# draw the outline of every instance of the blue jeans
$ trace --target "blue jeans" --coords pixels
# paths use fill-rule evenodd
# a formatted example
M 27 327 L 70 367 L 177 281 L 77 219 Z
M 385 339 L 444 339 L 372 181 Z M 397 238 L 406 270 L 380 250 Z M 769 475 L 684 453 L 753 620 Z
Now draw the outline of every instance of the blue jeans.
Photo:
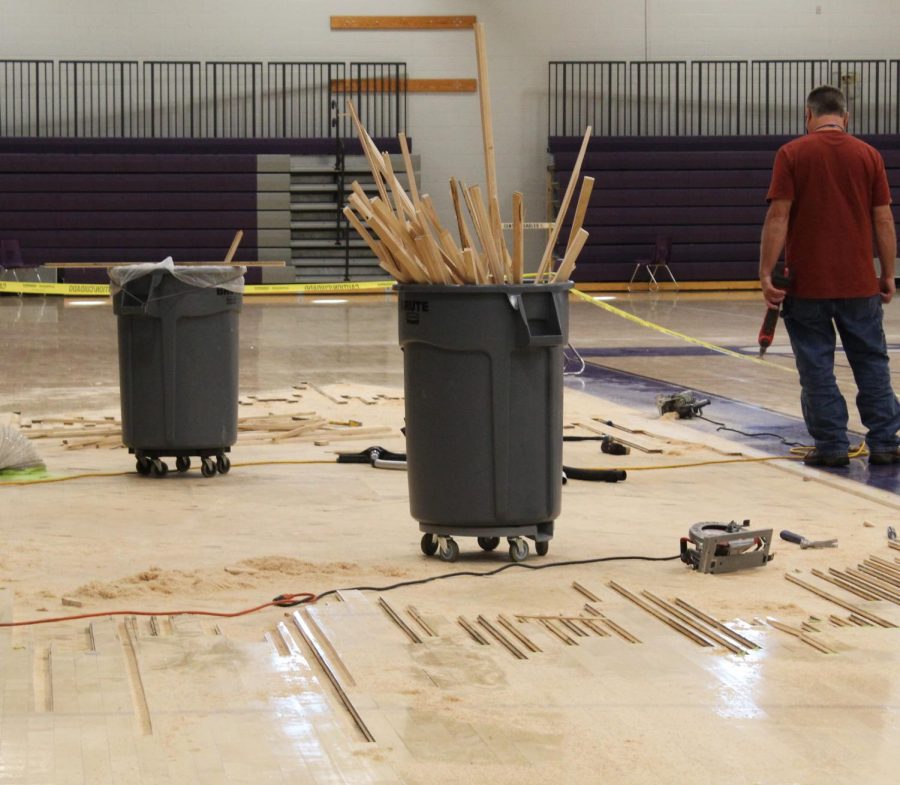
M 866 442 L 870 453 L 887 453 L 897 450 L 900 425 L 900 404 L 892 388 L 880 297 L 876 295 L 870 298 L 816 299 L 786 298 L 783 305 L 784 323 L 790 338 L 800 379 L 802 411 L 807 428 L 821 454 L 827 456 L 846 454 L 849 448 L 847 406 L 834 377 L 835 326 L 839 334 L 858 389 L 856 403 L 862 423 L 867 429 Z

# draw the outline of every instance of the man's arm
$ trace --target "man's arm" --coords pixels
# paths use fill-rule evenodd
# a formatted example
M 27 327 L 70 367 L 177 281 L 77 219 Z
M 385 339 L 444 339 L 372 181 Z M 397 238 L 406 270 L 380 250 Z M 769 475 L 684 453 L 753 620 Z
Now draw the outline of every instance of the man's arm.
M 764 297 L 768 306 L 772 308 L 777 308 L 783 300 L 786 294 L 785 290 L 777 289 L 772 282 L 772 273 L 784 247 L 786 239 L 792 201 L 788 199 L 773 199 L 770 204 L 765 218 L 760 245 L 760 253 L 759 276 Z
M 890 205 L 881 205 L 873 208 L 873 220 L 877 250 L 881 266 L 880 285 L 882 303 L 889 303 L 895 294 L 895 260 L 897 249 L 897 241 L 893 215 Z

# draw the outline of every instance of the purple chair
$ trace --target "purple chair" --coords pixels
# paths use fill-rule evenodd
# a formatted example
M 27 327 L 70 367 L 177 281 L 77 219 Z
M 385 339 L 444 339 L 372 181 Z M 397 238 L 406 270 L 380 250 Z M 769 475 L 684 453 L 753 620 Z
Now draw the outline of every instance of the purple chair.
M 660 288 L 657 278 L 660 269 L 664 269 L 677 289 L 678 285 L 669 265 L 671 260 L 672 246 L 672 235 L 659 235 L 656 239 L 654 255 L 652 259 L 643 258 L 635 260 L 635 267 L 628 284 L 628 291 L 631 291 L 631 287 L 642 267 L 646 269 L 650 280 L 649 291 L 656 291 Z

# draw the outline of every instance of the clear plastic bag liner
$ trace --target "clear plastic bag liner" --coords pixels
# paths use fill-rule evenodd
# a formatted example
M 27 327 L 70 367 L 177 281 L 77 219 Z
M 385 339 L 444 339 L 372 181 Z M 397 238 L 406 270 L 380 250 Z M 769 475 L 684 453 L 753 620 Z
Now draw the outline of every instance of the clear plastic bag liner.
M 158 263 L 142 263 L 112 267 L 108 270 L 111 283 L 110 291 L 113 296 L 129 282 L 143 276 L 159 271 L 168 272 L 184 283 L 197 288 L 219 288 L 238 293 L 243 293 L 246 267 L 240 266 L 210 265 L 177 267 L 171 256 Z

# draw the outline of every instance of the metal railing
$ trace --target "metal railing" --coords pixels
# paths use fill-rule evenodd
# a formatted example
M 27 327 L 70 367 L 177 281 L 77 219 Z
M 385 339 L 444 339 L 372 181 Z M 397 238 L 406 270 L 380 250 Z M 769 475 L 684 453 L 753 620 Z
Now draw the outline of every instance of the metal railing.
M 900 60 L 810 60 L 694 61 L 553 61 L 549 63 L 548 98 L 548 136 L 580 136 L 587 125 L 592 125 L 594 135 L 795 135 L 803 132 L 804 102 L 809 91 L 818 85 L 831 84 L 840 88 L 847 98 L 851 131 L 862 134 L 900 133 Z
M 0 60 L 0 136 L 22 136 L 32 129 L 36 129 L 40 135 L 50 135 L 54 115 L 53 86 L 54 62 L 47 60 Z
M 59 61 L 57 75 L 57 112 L 54 125 L 58 136 L 73 137 L 129 137 L 137 135 L 136 131 L 140 126 L 139 96 L 140 84 L 140 70 L 138 61 Z
M 689 114 L 690 135 L 736 135 L 746 122 L 748 106 L 748 64 L 743 61 L 695 61 L 691 63 L 689 92 L 690 104 L 695 110 Z
M 341 62 L 314 63 L 271 62 L 267 65 L 265 106 L 266 110 L 266 126 L 271 137 L 283 137 L 322 138 L 336 135 L 345 136 L 347 131 L 339 122 L 336 128 L 335 88 L 344 82 L 347 67 Z
M 344 98 L 352 97 L 359 113 L 360 119 L 372 136 L 386 137 L 395 135 L 406 126 L 407 106 L 407 76 L 405 63 L 371 62 L 373 63 L 351 63 L 348 93 Z
M 349 63 L 351 79 L 347 80 L 348 65 L 342 62 L 264 62 L 0 60 L 0 137 L 91 137 L 338 138 L 356 135 L 341 104 L 345 98 L 353 98 L 372 136 L 393 136 L 407 128 L 406 68 L 404 63 Z
M 203 112 L 201 104 L 202 88 L 202 64 L 198 62 L 174 61 L 156 61 L 143 63 L 143 125 L 144 135 L 150 137 L 194 137 L 200 133 Z

